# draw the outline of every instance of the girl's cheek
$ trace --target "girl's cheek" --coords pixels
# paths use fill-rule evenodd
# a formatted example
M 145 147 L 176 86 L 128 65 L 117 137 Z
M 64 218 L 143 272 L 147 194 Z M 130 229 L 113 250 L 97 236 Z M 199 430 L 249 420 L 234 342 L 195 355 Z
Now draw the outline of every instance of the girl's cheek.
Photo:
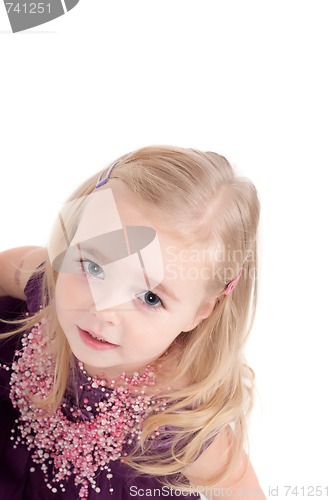
M 69 304 L 73 305 L 78 302 L 81 295 L 78 288 L 73 281 L 65 277 L 61 277 L 58 281 L 56 285 L 56 290 L 55 297 L 57 304 L 61 307 L 68 307 Z
M 72 276 L 73 275 L 64 275 L 61 279 L 59 285 L 59 292 L 67 296 L 73 296 L 75 292 L 75 294 L 81 295 L 81 292 L 83 292 L 84 288 L 82 284 L 76 275 Z

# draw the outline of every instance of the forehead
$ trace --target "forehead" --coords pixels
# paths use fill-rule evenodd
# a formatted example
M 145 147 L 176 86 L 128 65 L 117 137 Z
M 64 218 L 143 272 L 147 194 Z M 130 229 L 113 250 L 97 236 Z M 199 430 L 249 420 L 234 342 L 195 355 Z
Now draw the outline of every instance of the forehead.
M 92 235 L 97 235 L 121 229 L 125 226 L 148 226 L 153 228 L 153 212 L 150 207 L 127 187 L 124 182 L 118 179 L 111 179 L 107 185 L 95 191 L 85 198 L 79 218 L 77 231 L 75 237 L 78 239 L 86 234 Z
M 110 261 L 120 260 L 130 255 L 141 252 L 146 253 L 148 247 L 156 253 L 159 251 L 157 234 L 154 228 L 148 225 L 146 221 L 138 217 L 128 224 L 129 220 L 126 221 L 125 212 L 123 209 L 125 205 L 119 206 L 115 200 L 112 189 L 108 188 L 98 192 L 93 193 L 87 199 L 84 205 L 80 219 L 75 233 L 70 244 L 72 246 L 78 245 L 82 248 L 94 249 L 103 260 Z

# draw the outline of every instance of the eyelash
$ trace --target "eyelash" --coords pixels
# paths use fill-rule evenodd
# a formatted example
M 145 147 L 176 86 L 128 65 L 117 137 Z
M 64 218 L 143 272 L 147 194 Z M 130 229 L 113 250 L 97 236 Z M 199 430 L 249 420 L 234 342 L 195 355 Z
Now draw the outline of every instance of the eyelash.
M 146 308 L 151 311 L 152 310 L 157 311 L 161 309 L 165 309 L 164 305 L 160 297 L 153 292 L 149 290 L 147 291 L 143 291 L 136 295 L 136 298 L 138 298 L 142 304 L 142 306 Z M 93 279 L 104 279 L 93 275 L 86 269 L 85 268 L 85 264 L 90 263 L 94 264 L 96 266 L 102 270 L 102 269 L 103 268 L 93 261 L 89 259 L 81 259 L 77 262 L 79 262 L 80 266 L 81 269 L 84 274 L 89 276 Z M 145 303 L 145 302 L 139 297 L 148 295 L 149 294 L 154 295 L 159 301 L 159 305 L 153 305 Z

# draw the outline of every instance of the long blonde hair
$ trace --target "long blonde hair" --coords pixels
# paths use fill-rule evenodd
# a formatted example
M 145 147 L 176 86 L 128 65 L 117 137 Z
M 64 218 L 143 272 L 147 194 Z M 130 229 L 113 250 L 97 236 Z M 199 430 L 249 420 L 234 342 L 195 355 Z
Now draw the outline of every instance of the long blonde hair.
M 121 179 L 140 199 L 158 209 L 171 221 L 175 234 L 203 249 L 213 272 L 209 286 L 219 296 L 212 314 L 190 332 L 182 332 L 167 350 L 167 365 L 172 367 L 169 380 L 186 380 L 186 385 L 168 393 L 168 405 L 162 413 L 149 415 L 144 422 L 140 441 L 134 450 L 125 460 L 131 467 L 143 473 L 164 477 L 163 483 L 188 490 L 188 482 L 180 472 L 194 461 L 219 432 L 231 429 L 232 440 L 227 463 L 207 486 L 220 483 L 229 475 L 241 456 L 247 437 L 247 419 L 253 403 L 254 373 L 245 361 L 244 346 L 253 324 L 257 299 L 257 252 L 256 248 L 260 206 L 255 187 L 248 179 L 236 176 L 226 158 L 214 153 L 204 153 L 197 150 L 163 146 L 144 148 L 122 157 L 112 171 L 111 178 Z M 43 310 L 15 331 L 24 331 L 45 316 L 48 321 L 49 334 L 56 343 L 57 352 L 53 391 L 42 404 L 56 409 L 60 404 L 67 385 L 71 355 L 69 346 L 56 317 L 54 302 L 54 291 L 57 275 L 47 261 L 41 270 L 44 274 L 45 301 Z M 151 445 L 151 435 L 159 428 L 172 435 L 171 446 L 157 454 Z M 99 173 L 80 186 L 68 201 L 77 200 L 94 192 Z M 222 295 L 228 283 L 237 276 L 242 268 L 242 275 L 234 291 L 227 296 Z M 50 242 L 50 247 L 59 246 L 59 235 L 55 232 Z

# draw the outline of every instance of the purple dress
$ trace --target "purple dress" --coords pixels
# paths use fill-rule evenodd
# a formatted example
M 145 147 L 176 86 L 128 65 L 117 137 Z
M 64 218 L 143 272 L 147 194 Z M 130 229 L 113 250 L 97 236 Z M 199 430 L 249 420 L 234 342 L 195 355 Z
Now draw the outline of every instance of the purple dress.
M 11 369 L 4 368 L 4 366 L 11 367 L 15 352 L 22 348 L 21 336 L 17 335 L 7 339 L 0 340 L 0 500 L 60 500 L 79 499 L 80 488 L 74 484 L 74 478 L 72 474 L 65 484 L 65 492 L 58 488 L 56 492 L 52 492 L 46 483 L 44 474 L 39 465 L 32 461 L 32 452 L 28 450 L 26 444 L 20 443 L 14 448 L 13 432 L 15 421 L 19 415 L 19 411 L 13 407 L 9 394 L 10 388 Z M 110 483 L 105 470 L 100 470 L 96 476 L 98 491 L 89 487 L 89 500 L 122 499 L 132 500 L 135 496 L 141 499 L 175 496 L 179 498 L 186 498 L 199 495 L 182 494 L 178 491 L 171 491 L 160 483 L 158 478 L 141 474 L 120 461 L 116 460 L 110 463 L 112 474 L 111 484 L 113 491 L 109 491 Z M 26 302 L 9 297 L 0 297 L 0 319 L 13 319 L 23 315 L 28 311 L 33 314 L 38 310 L 40 302 L 40 280 L 37 275 L 29 280 L 25 292 L 27 298 Z M 7 326 L 0 322 L 0 333 L 6 331 Z M 96 390 L 96 401 L 101 397 Z M 165 442 L 160 442 L 161 447 L 165 446 Z

